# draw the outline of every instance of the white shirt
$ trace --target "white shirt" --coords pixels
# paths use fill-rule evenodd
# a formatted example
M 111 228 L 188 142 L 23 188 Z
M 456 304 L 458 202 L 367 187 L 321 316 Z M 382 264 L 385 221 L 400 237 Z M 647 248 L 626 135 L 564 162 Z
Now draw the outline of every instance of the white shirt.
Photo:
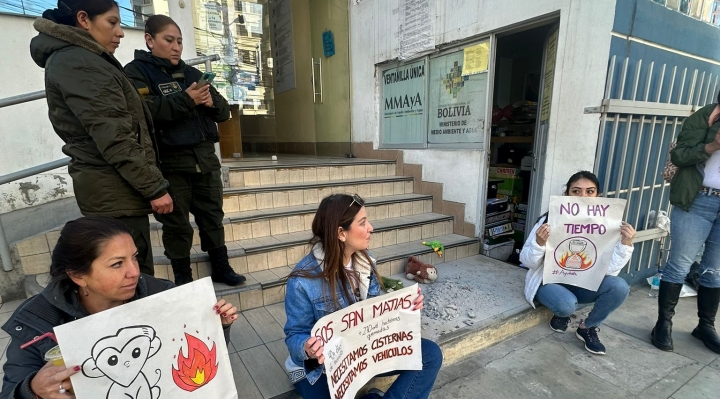
M 528 268 L 525 284 L 524 293 L 527 300 L 534 309 L 535 306 L 533 300 L 542 282 L 544 267 L 545 246 L 540 246 L 536 240 L 536 230 L 546 222 L 547 216 L 536 223 L 528 237 L 524 245 L 520 254 L 520 260 L 522 265 Z M 623 245 L 619 239 L 614 248 L 613 254 L 606 275 L 617 276 L 630 259 L 635 247 Z
M 716 189 L 720 189 L 720 151 L 715 151 L 710 158 L 706 162 L 704 170 L 703 186 L 706 187 Z

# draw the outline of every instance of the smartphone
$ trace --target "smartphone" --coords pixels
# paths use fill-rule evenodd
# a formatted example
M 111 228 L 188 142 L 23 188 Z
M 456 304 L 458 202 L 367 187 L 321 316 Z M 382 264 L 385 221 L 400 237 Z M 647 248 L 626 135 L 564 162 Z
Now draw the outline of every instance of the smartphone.
M 207 72 L 203 73 L 200 79 L 197 83 L 197 87 L 202 87 L 206 85 L 211 84 L 216 74 L 212 72 Z

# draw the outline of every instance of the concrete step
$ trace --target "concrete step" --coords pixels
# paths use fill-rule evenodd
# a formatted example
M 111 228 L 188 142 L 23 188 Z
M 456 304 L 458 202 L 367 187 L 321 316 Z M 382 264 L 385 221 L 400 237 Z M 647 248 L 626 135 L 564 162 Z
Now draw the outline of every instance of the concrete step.
M 301 232 L 308 229 L 316 212 L 318 204 L 302 205 L 232 213 L 227 214 L 224 221 L 226 240 L 230 241 L 243 240 L 281 234 Z M 368 216 L 374 227 L 375 222 L 389 218 L 412 216 L 432 212 L 432 196 L 420 194 L 403 194 L 366 199 L 365 205 Z M 162 246 L 162 225 L 151 216 L 151 238 L 153 246 Z M 191 214 L 191 222 L 194 230 L 193 245 L 201 245 L 197 227 Z
M 324 161 L 319 163 L 280 164 L 276 163 L 254 164 L 242 166 L 229 166 L 229 182 L 231 187 L 238 188 L 309 182 L 317 182 L 335 180 L 345 180 L 357 178 L 395 176 L 396 172 L 395 161 L 373 160 L 345 160 L 340 159 L 339 162 Z
M 231 253 L 231 264 L 235 270 L 245 275 L 248 279 L 243 285 L 235 287 L 214 283 L 217 296 L 228 299 L 238 304 L 243 311 L 284 301 L 285 291 L 285 278 L 297 262 L 309 252 L 309 246 L 304 243 L 293 246 L 270 250 L 266 247 L 250 247 L 242 249 L 243 253 L 237 252 Z M 423 245 L 420 240 L 387 246 L 370 251 L 377 261 L 378 270 L 381 275 L 387 276 L 403 272 L 407 259 L 411 255 L 419 256 L 421 261 L 432 264 L 468 257 L 479 253 L 479 243 L 477 239 L 453 234 L 428 237 L 427 240 L 439 240 L 446 246 L 445 257 L 439 258 L 430 247 Z M 25 285 L 28 296 L 39 293 L 47 283 L 47 272 L 26 277 Z M 168 260 L 162 254 L 155 255 L 155 277 L 175 280 Z M 194 279 L 210 276 L 211 271 L 210 264 L 206 261 L 193 261 L 192 266 Z M 268 260 L 276 260 L 276 263 L 269 263 Z M 280 255 L 284 252 L 285 258 Z
M 312 204 L 318 204 L 326 196 L 337 193 L 357 194 L 364 198 L 409 194 L 413 193 L 413 178 L 408 176 L 386 176 L 384 177 L 370 177 L 354 179 L 332 180 L 321 182 L 311 182 L 280 184 L 253 187 L 237 188 L 232 187 L 224 189 L 223 196 L 223 209 L 225 213 L 270 209 Z
M 452 216 L 432 213 L 423 213 L 423 214 L 379 220 L 373 223 L 374 231 L 370 247 L 374 250 L 390 245 L 400 244 L 452 233 L 453 221 Z M 267 254 L 268 258 L 278 261 L 286 258 L 284 254 L 275 254 L 276 251 L 282 251 L 307 244 L 312 237 L 312 231 L 308 229 L 292 233 L 268 235 L 255 238 L 231 241 L 226 239 L 228 253 L 231 258 L 253 254 Z M 191 251 L 191 261 L 196 262 L 206 262 L 210 257 L 198 246 L 194 246 Z M 155 265 L 169 264 L 169 260 L 164 257 L 164 247 L 157 246 L 153 248 Z M 304 227 L 309 228 L 312 218 L 306 218 Z M 298 259 L 289 263 L 294 264 Z M 282 263 L 274 266 L 286 265 Z M 249 266 L 251 271 L 254 266 Z

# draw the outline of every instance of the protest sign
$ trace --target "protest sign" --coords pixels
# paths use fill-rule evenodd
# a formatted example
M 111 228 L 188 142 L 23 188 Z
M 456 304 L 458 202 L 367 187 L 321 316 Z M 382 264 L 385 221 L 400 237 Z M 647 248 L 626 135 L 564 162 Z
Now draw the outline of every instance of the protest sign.
M 324 342 L 325 369 L 331 399 L 354 398 L 356 393 L 375 375 L 395 370 L 422 370 L 421 337 L 421 316 L 419 311 L 413 311 L 413 302 L 417 295 L 418 285 L 415 285 L 378 297 L 359 302 L 324 317 L 317 321 L 312 330 L 313 335 Z
M 598 289 L 608 269 L 615 245 L 620 239 L 620 228 L 626 203 L 625 199 L 595 197 L 552 196 L 550 200 L 548 219 L 550 227 L 550 235 L 546 244 L 543 277 L 543 284 L 554 283 L 568 284 L 594 291 Z
M 78 399 L 115 398 L 200 398 L 237 399 L 237 395 L 227 348 L 219 316 L 212 310 L 217 300 L 210 277 L 55 327 L 54 331 L 57 337 L 65 364 L 69 366 L 82 365 L 82 370 L 71 377 L 74 393 Z

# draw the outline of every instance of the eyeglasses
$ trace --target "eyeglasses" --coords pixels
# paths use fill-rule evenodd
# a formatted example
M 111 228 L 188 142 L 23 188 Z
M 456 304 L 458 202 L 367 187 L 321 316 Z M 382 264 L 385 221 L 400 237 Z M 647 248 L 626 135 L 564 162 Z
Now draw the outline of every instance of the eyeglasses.
M 361 207 L 363 207 L 365 202 L 358 194 L 354 194 L 353 196 L 353 200 L 348 207 L 348 208 L 352 207 L 353 204 L 356 203 Z

